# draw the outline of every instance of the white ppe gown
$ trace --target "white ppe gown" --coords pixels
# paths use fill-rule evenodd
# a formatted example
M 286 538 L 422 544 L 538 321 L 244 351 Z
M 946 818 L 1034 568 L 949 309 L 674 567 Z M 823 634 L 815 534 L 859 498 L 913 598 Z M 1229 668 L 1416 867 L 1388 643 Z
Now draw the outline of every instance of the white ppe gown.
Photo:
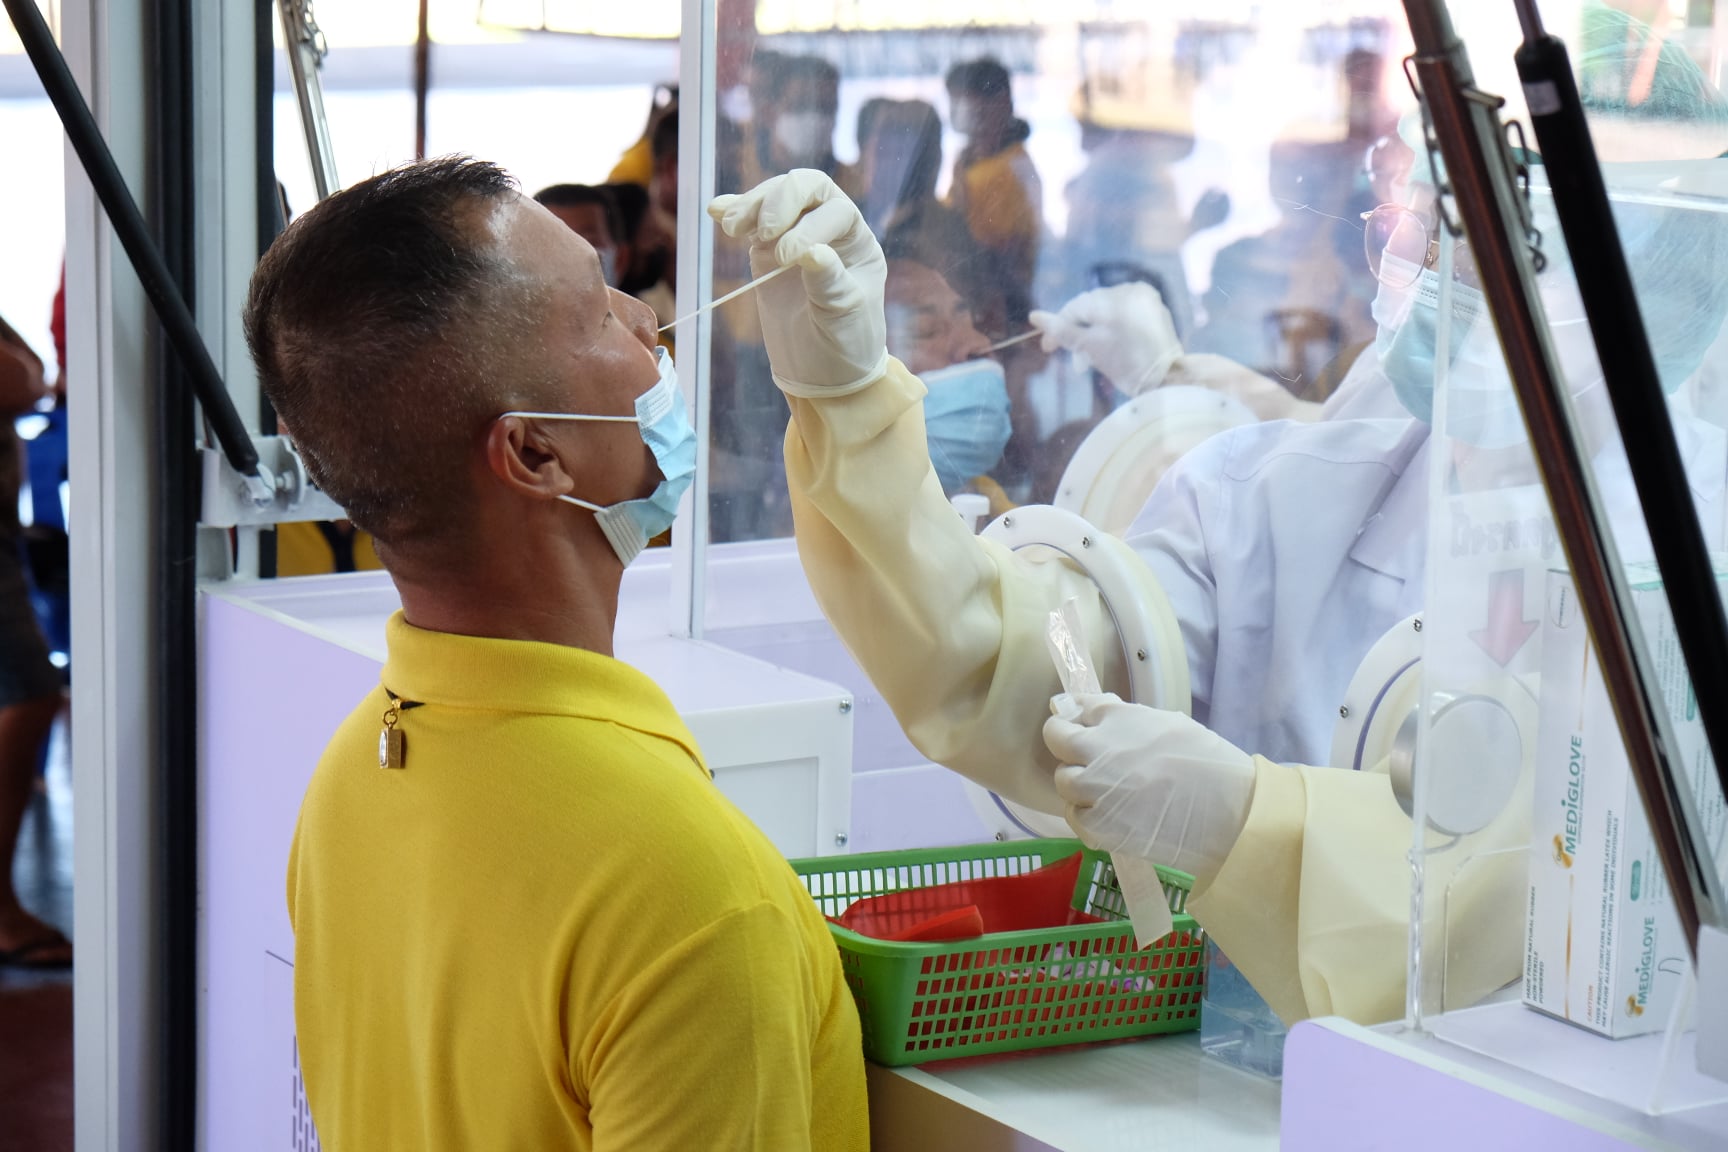
M 1410 826 L 1383 775 L 1308 765 L 1325 758 L 1338 701 L 1363 654 L 1389 626 L 1422 606 L 1427 428 L 1413 420 L 1249 425 L 1213 438 L 1171 470 L 1130 532 L 1130 542 L 1156 575 L 1183 625 L 1198 718 L 1255 757 L 1255 791 L 1245 828 L 1217 876 L 1190 899 L 1189 908 L 1285 1020 L 1329 1013 L 1373 1023 L 1402 1013 L 1408 936 Z M 1040 738 L 1049 698 L 1061 689 L 1044 641 L 1048 611 L 1077 596 L 1099 668 L 1113 667 L 1114 633 L 1087 578 L 1062 563 L 1031 564 L 968 531 L 945 498 L 927 458 L 917 379 L 892 360 L 884 376 L 858 392 L 837 398 L 792 398 L 785 456 L 801 559 L 821 607 L 922 753 L 1012 799 L 1052 813 L 1064 810 L 1050 782 L 1056 764 Z M 1493 922 L 1492 941 L 1446 976 L 1451 997 L 1477 998 L 1518 976 L 1520 898 L 1502 882 L 1457 886 L 1451 914 Z M 1496 831 L 1499 843 L 1521 843 L 1524 813 Z
M 1158 579 L 1181 626 L 1189 660 L 1194 717 L 1241 749 L 1282 763 L 1325 764 L 1338 706 L 1363 655 L 1395 623 L 1421 609 L 1427 523 L 1425 495 L 1428 428 L 1410 418 L 1301 424 L 1265 423 L 1230 430 L 1197 446 L 1168 472 L 1125 536 Z

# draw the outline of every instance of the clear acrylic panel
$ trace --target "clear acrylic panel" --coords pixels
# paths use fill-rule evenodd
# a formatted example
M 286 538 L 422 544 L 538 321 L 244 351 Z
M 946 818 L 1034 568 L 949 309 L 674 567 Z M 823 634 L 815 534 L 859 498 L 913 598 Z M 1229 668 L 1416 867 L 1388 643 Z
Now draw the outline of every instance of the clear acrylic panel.
M 841 6 L 762 1 L 753 14 L 719 4 L 711 118 L 715 192 L 743 191 L 791 167 L 822 168 L 854 199 L 888 255 L 888 349 L 926 383 L 926 439 L 946 495 L 981 495 L 993 515 L 1033 502 L 1067 506 L 1127 540 L 1158 579 L 1182 623 L 1196 718 L 1242 749 L 1285 763 L 1390 775 L 1388 807 L 1422 746 L 1430 791 L 1415 908 L 1425 929 L 1418 1002 L 1427 1014 L 1520 992 L 1545 702 L 1559 698 L 1544 668 L 1551 571 L 1565 564 L 1487 312 L 1473 307 L 1473 262 L 1440 224 L 1434 178 L 1402 62 L 1411 45 L 1399 2 L 1133 5 L 1106 2 Z M 1541 5 L 1549 28 L 1570 46 L 1627 236 L 1658 357 L 1672 365 L 1673 413 L 1713 542 L 1720 540 L 1728 390 L 1714 205 L 1707 162 L 1728 148 L 1715 84 L 1724 47 L 1701 8 L 1659 10 L 1656 28 L 1612 7 L 1575 1 Z M 782 453 L 789 411 L 771 376 L 750 295 L 720 308 L 710 344 L 708 529 L 697 550 L 703 574 L 789 560 L 792 526 Z M 1536 165 L 1549 313 L 1624 560 L 1648 556 L 1611 415 L 1591 379 L 1593 355 Z M 833 678 L 814 605 L 794 568 L 767 580 L 705 582 L 709 635 Z M 1521 36 L 1510 4 L 1481 0 L 1451 5 L 1481 87 L 1507 98 L 1507 118 L 1525 117 L 1513 56 Z M 1047 351 L 1031 333 L 1034 312 L 1061 314 L 1080 298 L 1107 341 Z M 749 280 L 747 253 L 716 235 L 709 265 L 714 299 Z M 858 770 L 905 764 L 890 717 L 877 737 L 861 726 Z M 1381 931 L 1360 938 L 1362 970 L 1408 962 L 1408 939 Z M 1400 858 L 1339 885 L 1403 893 L 1412 867 Z M 1410 843 L 1411 821 L 1390 815 L 1400 845 Z
M 1342 357 L 1372 339 L 1373 276 L 1365 264 L 1360 216 L 1378 202 L 1367 155 L 1411 101 L 1396 62 L 1407 47 L 1397 3 L 1253 6 L 1069 4 L 868 6 L 818 32 L 809 5 L 762 3 L 754 28 L 729 27 L 722 5 L 716 109 L 716 191 L 741 191 L 793 166 L 824 169 L 858 204 L 889 255 L 889 350 L 930 385 L 931 456 L 948 492 L 981 491 L 998 513 L 1012 504 L 1051 502 L 1086 436 L 1153 382 L 1151 364 L 1044 352 L 1035 339 L 993 348 L 1030 332 L 1030 311 L 1055 311 L 1089 289 L 1137 283 L 1151 286 L 1150 323 L 1170 325 L 1168 343 L 1199 357 L 1169 379 L 1207 387 L 1206 357 L 1229 356 L 1239 377 L 1216 386 L 1262 399 L 1195 417 L 1208 430 L 1321 401 L 1336 387 Z M 779 455 L 787 411 L 767 372 L 751 298 L 723 307 L 713 347 L 711 541 L 721 543 L 789 535 Z M 714 256 L 715 297 L 747 278 L 745 253 L 721 237 Z M 1136 474 L 1136 509 L 1157 477 Z
M 1688 1022 L 1691 963 L 1518 407 L 1466 244 L 1450 245 L 1442 232 L 1432 349 L 1436 382 L 1426 471 L 1429 515 L 1420 712 L 1412 729 L 1419 747 L 1415 813 L 1424 818 L 1413 903 L 1423 914 L 1413 951 L 1411 1017 L 1460 1042 L 1492 1049 L 1485 1016 L 1442 1018 L 1517 980 L 1510 996 L 1579 1028 L 1555 1033 L 1560 1043 L 1524 1053 L 1529 1066 L 1561 1079 L 1579 1075 L 1597 1035 L 1648 1055 L 1603 1091 L 1631 1107 L 1656 1109 L 1702 1102 L 1710 1093 L 1690 1080 Z M 1718 400 L 1728 305 L 1728 107 L 1709 78 L 1723 47 L 1707 25 L 1651 28 L 1603 6 L 1561 21 L 1543 5 L 1550 31 L 1567 40 L 1704 538 L 1719 564 L 1725 548 L 1724 468 L 1728 446 Z M 1669 606 L 1550 192 L 1557 179 L 1530 155 L 1530 209 L 1544 264 L 1537 283 L 1607 535 L 1630 586 L 1645 659 L 1653 664 L 1677 742 L 1674 759 L 1699 821 L 1693 835 L 1721 857 L 1724 803 L 1676 636 L 1687 625 Z M 1469 43 L 1472 61 L 1516 46 L 1479 38 Z

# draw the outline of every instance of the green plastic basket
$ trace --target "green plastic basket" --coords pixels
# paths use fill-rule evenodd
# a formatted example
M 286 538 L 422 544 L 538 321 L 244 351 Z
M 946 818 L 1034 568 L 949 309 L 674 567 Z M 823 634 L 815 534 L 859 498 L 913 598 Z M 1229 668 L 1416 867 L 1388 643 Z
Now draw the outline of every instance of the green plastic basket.
M 1159 868 L 1174 915 L 1175 932 L 1151 946 L 1137 949 L 1108 854 L 1085 849 L 1077 840 L 1047 839 L 794 860 L 791 864 L 826 917 L 836 917 L 857 899 L 899 890 L 986 877 L 1020 875 L 1083 851 L 1083 861 L 1071 906 L 1113 922 L 991 934 L 969 940 L 939 943 L 903 943 L 878 940 L 829 924 L 860 1014 L 866 1057 L 888 1067 L 1198 1028 L 1203 990 L 1203 933 L 1184 909 L 1191 877 Z

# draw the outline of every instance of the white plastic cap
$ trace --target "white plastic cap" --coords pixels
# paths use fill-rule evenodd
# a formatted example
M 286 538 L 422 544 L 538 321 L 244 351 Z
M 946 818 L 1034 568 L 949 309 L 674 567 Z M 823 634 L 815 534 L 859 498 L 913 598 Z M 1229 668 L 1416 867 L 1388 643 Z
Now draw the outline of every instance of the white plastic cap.
M 972 493 L 962 493 L 951 498 L 951 503 L 972 532 L 977 533 L 990 513 L 990 504 L 988 496 Z

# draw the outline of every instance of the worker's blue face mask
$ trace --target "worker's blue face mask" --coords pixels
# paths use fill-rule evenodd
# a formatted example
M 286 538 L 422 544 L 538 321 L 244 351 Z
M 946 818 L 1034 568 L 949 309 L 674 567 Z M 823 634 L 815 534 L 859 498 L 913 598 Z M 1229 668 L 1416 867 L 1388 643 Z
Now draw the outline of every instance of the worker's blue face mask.
M 664 348 L 657 348 L 659 379 L 652 387 L 637 398 L 633 417 L 554 413 L 514 412 L 505 414 L 526 418 L 574 421 L 636 423 L 663 476 L 650 496 L 602 506 L 566 494 L 558 498 L 593 512 L 599 527 L 626 568 L 654 538 L 668 530 L 675 521 L 678 504 L 694 478 L 697 441 L 671 359 Z
M 1523 442 L 1527 438 L 1522 416 L 1481 292 L 1458 283 L 1453 289 L 1448 368 L 1449 407 L 1446 435 L 1477 448 L 1504 449 Z M 1437 333 L 1439 279 L 1427 270 L 1403 301 L 1383 290 L 1374 307 L 1375 320 L 1381 325 L 1376 342 L 1381 365 L 1406 409 L 1423 422 L 1432 424 Z M 1548 331 L 1574 396 L 1580 396 L 1600 383 L 1589 332 L 1575 302 L 1549 302 Z
M 1003 367 L 994 360 L 978 358 L 924 374 L 922 378 L 928 392 L 924 402 L 925 425 L 930 457 L 945 491 L 952 492 L 974 478 L 987 474 L 999 461 L 1011 433 L 1010 410 Z
M 1410 289 L 1392 290 L 1383 284 L 1372 308 L 1378 327 L 1375 348 L 1381 366 L 1402 405 L 1419 420 L 1431 424 L 1438 340 L 1440 279 L 1434 272 L 1424 269 Z M 1454 284 L 1447 364 L 1449 371 L 1456 365 L 1458 352 L 1473 323 L 1486 318 L 1480 293 L 1467 286 Z M 1396 259 L 1388 254 L 1387 263 Z

